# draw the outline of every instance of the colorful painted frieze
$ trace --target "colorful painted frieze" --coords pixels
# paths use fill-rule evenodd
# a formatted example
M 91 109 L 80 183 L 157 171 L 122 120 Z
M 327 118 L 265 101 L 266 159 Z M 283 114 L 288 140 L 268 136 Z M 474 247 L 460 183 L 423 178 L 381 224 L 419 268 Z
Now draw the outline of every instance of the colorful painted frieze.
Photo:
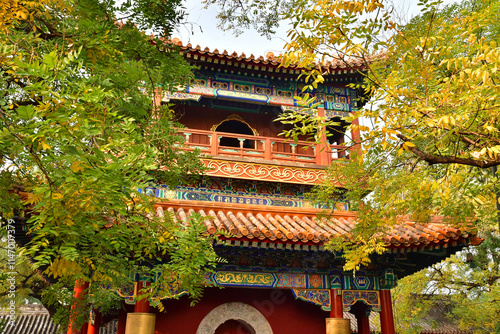
M 381 312 L 381 307 L 379 293 L 378 291 L 370 291 L 348 290 L 343 290 L 342 293 L 343 311 L 349 311 L 354 304 L 359 301 L 364 303 L 370 307 L 372 311 Z
M 330 290 L 322 290 L 300 289 L 293 289 L 292 292 L 295 298 L 301 300 L 317 305 L 321 306 L 324 311 L 329 311 L 331 307 L 330 294 Z

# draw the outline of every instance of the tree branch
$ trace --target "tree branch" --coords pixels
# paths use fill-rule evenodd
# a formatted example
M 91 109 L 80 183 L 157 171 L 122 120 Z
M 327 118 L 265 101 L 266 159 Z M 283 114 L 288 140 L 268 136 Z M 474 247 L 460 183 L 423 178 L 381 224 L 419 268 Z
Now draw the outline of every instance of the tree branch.
M 414 154 L 424 161 L 428 162 L 430 165 L 439 164 L 451 164 L 453 163 L 473 166 L 481 168 L 488 168 L 494 166 L 500 165 L 500 160 L 491 160 L 487 161 L 474 159 L 470 158 L 464 158 L 453 156 L 439 156 L 431 154 L 424 152 L 415 146 L 408 146 L 408 149 Z M 399 134 L 398 133 L 397 137 L 405 142 L 412 142 L 403 135 Z

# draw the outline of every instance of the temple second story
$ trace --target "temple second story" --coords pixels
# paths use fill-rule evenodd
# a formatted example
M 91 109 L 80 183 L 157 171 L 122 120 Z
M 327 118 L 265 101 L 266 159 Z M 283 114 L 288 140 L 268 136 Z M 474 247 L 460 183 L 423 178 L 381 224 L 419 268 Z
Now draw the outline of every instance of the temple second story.
M 185 149 L 199 149 L 204 157 L 205 164 L 214 171 L 214 161 L 223 161 L 234 169 L 236 164 L 256 164 L 283 171 L 283 168 L 322 174 L 326 166 L 340 158 L 348 158 L 353 149 L 360 149 L 355 144 L 359 137 L 359 130 L 353 131 L 348 130 L 349 123 L 344 119 L 359 108 L 359 91 L 347 85 L 362 80 L 359 72 L 362 68 L 361 64 L 338 62 L 329 64 L 324 69 L 328 72 L 323 83 L 307 94 L 315 97 L 317 105 L 311 108 L 300 106 L 295 97 L 304 94 L 303 88 L 306 83 L 300 75 L 302 70 L 294 67 L 281 67 L 278 59 L 271 53 L 259 58 L 214 50 L 194 48 L 190 45 L 184 46 L 178 41 L 173 41 L 180 45 L 189 61 L 197 67 L 195 78 L 183 92 L 162 92 L 161 102 L 171 104 L 177 119 L 186 127 L 179 132 L 186 138 Z M 276 119 L 287 112 L 323 116 L 335 122 L 333 126 L 318 128 L 317 132 L 302 136 L 297 142 L 282 135 L 283 130 L 289 130 L 292 125 L 282 123 Z M 320 180 L 320 176 L 313 176 L 309 180 L 303 177 L 296 178 L 287 182 L 313 184 Z M 240 178 L 259 179 L 263 181 L 283 181 L 267 177 L 263 175 L 247 175 Z M 327 140 L 315 144 L 309 139 L 315 135 Z M 222 173 L 212 172 L 213 176 L 223 176 Z

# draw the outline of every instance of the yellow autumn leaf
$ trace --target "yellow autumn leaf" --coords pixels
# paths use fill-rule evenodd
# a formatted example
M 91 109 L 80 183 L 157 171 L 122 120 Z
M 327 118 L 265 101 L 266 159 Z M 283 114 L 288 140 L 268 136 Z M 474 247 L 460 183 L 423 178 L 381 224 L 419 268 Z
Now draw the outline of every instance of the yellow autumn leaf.
M 73 162 L 71 166 L 70 165 L 71 170 L 75 172 L 76 173 L 80 171 L 82 171 L 85 169 L 79 165 L 81 165 L 81 161 L 76 161 L 74 162 Z
M 45 139 L 41 139 L 43 140 L 40 142 L 42 146 L 42 149 L 46 150 L 51 148 L 45 141 Z
M 28 199 L 26 201 L 27 204 L 35 204 L 39 202 L 40 202 L 41 198 L 42 198 L 40 194 L 31 194 L 31 192 L 28 196 Z
M 60 193 L 53 193 L 52 195 L 52 199 L 59 199 L 63 198 L 63 195 Z

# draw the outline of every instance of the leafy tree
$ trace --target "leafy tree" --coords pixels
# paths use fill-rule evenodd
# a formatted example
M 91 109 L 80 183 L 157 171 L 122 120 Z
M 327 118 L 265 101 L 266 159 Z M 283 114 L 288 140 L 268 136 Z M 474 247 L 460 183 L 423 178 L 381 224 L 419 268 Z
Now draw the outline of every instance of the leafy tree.
M 42 299 L 42 294 L 48 286 L 48 282 L 41 277 L 29 262 L 28 259 L 17 252 L 17 260 L 13 269 L 10 265 L 14 262 L 9 262 L 8 244 L 3 239 L 0 243 L 1 276 L 0 283 L 0 300 L 3 305 L 8 305 L 11 299 L 9 298 L 10 288 L 10 282 L 6 280 L 14 276 L 15 292 L 16 290 L 15 299 L 16 306 L 17 305 L 25 304 L 26 301 L 34 301 Z M 55 313 L 55 309 L 50 309 L 49 312 Z M 10 273 L 15 272 L 15 276 Z
M 42 293 L 44 301 L 67 311 L 75 278 L 91 283 L 87 299 L 103 312 L 117 305 L 117 298 L 113 291 L 130 282 L 132 273 L 154 276 L 158 279 L 152 289 L 153 293 L 166 294 L 173 280 L 196 299 L 200 296 L 203 273 L 214 264 L 215 254 L 198 216 L 181 223 L 169 216 L 157 218 L 152 199 L 136 191 L 153 181 L 164 183 L 172 187 L 185 175 L 202 171 L 202 166 L 193 153 L 179 151 L 175 145 L 183 140 L 177 133 L 175 121 L 167 107 L 159 105 L 159 87 L 178 87 L 191 79 L 191 69 L 173 45 L 163 42 L 183 16 L 180 0 L 119 1 L 84 0 L 80 1 L 54 0 L 30 1 L 1 1 L 0 12 L 0 123 L 0 214 L 5 220 L 19 215 L 26 218 L 32 240 L 27 244 L 25 252 L 54 284 Z M 81 313 L 88 314 L 87 305 Z
M 498 302 L 499 290 L 499 244 L 498 235 L 489 235 L 481 245 L 458 253 L 446 260 L 401 280 L 395 290 L 395 308 L 396 320 L 400 332 L 407 333 L 423 330 L 419 325 L 426 322 L 436 305 L 447 304 L 448 312 L 443 315 L 451 322 L 455 322 L 463 329 L 476 333 L 498 333 L 499 329 L 498 315 L 500 311 Z
M 362 109 L 357 116 L 364 116 L 372 122 L 370 127 L 363 128 L 364 153 L 363 160 L 351 159 L 348 164 L 332 166 L 331 178 L 341 183 L 343 190 L 331 187 L 319 190 L 323 199 L 341 194 L 348 197 L 357 209 L 361 223 L 354 233 L 353 244 L 335 243 L 335 247 L 344 249 L 354 268 L 369 261 L 368 253 L 379 250 L 374 239 L 405 215 L 418 222 L 427 222 L 436 214 L 443 216 L 444 221 L 469 229 L 474 225 L 486 234 L 496 227 L 493 187 L 496 181 L 486 168 L 500 163 L 497 151 L 498 129 L 496 119 L 499 112 L 497 78 L 498 54 L 498 2 L 479 2 L 448 6 L 441 10 L 434 4 L 423 3 L 423 13 L 407 25 L 395 28 L 389 39 L 380 40 L 367 36 L 367 29 L 376 32 L 393 27 L 388 17 L 381 21 L 368 19 L 360 24 L 366 28 L 347 26 L 341 35 L 351 37 L 342 39 L 344 49 L 332 48 L 353 57 L 361 57 L 366 64 L 365 81 L 361 86 L 372 99 L 371 108 Z M 369 59 L 366 53 L 385 47 L 385 53 L 376 59 Z M 346 8 L 341 22 L 359 10 Z M 363 252 L 352 252 L 352 246 L 358 249 L 361 243 Z M 294 51 L 289 59 L 297 57 L 300 51 Z M 370 189 L 370 196 L 366 198 L 366 189 Z M 364 44 L 355 43 L 355 39 L 362 40 Z M 322 81 L 319 74 L 316 80 Z
M 217 14 L 217 18 L 219 23 L 219 28 L 226 30 L 232 30 L 237 36 L 252 27 L 262 34 L 269 38 L 275 33 L 283 14 L 292 9 L 295 4 L 294 0 L 287 1 L 279 0 L 272 1 L 260 0 L 233 1 L 219 0 L 203 0 L 206 9 L 211 5 L 217 6 L 219 10 Z

